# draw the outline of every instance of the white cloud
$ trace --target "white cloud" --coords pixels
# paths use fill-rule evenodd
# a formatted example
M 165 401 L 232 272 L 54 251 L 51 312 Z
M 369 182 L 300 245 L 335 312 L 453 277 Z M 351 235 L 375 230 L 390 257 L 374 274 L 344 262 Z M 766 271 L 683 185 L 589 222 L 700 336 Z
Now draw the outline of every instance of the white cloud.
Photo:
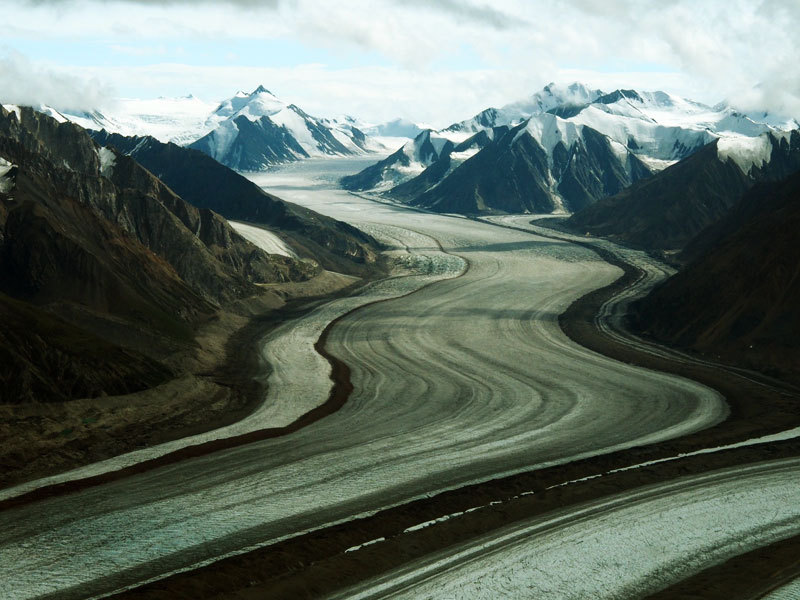
M 796 33 L 800 28 L 800 2 L 781 0 L 563 0 L 439 0 L 351 0 L 341 3 L 306 0 L 233 0 L 195 4 L 177 0 L 39 0 L 32 3 L 10 3 L 4 10 L 8 38 L 80 41 L 89 32 L 110 32 L 106 37 L 130 56 L 189 41 L 223 44 L 225 39 L 294 40 L 323 61 L 326 55 L 354 57 L 352 66 L 310 67 L 275 68 L 291 62 L 291 58 L 263 53 L 264 68 L 236 67 L 236 58 L 224 47 L 218 55 L 232 62 L 228 69 L 162 65 L 136 71 L 137 80 L 123 77 L 131 68 L 68 68 L 73 75 L 92 76 L 128 91 L 132 82 L 141 82 L 141 95 L 199 92 L 216 99 L 237 88 L 260 82 L 320 113 L 352 112 L 368 115 L 403 115 L 441 123 L 459 119 L 484 107 L 509 102 L 569 73 L 583 74 L 588 82 L 608 90 L 624 80 L 626 87 L 663 88 L 710 103 L 727 98 L 747 108 L 762 107 L 800 116 L 800 53 Z M 358 66 L 382 62 L 381 69 Z M 359 53 L 372 60 L 358 61 Z M 180 81 L 187 87 L 175 90 Z
M 501 105 L 512 99 L 524 96 L 548 81 L 497 70 L 447 71 L 391 67 L 356 67 L 344 69 L 333 69 L 320 64 L 312 64 L 273 68 L 230 66 L 191 66 L 179 64 L 159 64 L 144 66 L 76 68 L 67 71 L 71 75 L 106 80 L 118 89 L 128 91 L 134 81 L 140 97 L 155 97 L 159 95 L 181 95 L 191 93 L 207 101 L 217 101 L 233 95 L 237 90 L 249 91 L 262 84 L 286 101 L 295 103 L 311 114 L 322 116 L 354 115 L 364 119 L 379 122 L 402 116 L 439 126 L 445 126 L 456 120 L 467 118 L 489 105 Z
M 614 59 L 614 48 L 622 47 L 647 61 L 659 62 L 685 74 L 699 93 L 712 93 L 748 108 L 764 108 L 800 116 L 800 64 L 797 60 L 800 50 L 797 33 L 800 28 L 800 3 L 783 0 L 735 0 L 715 1 L 677 0 L 667 3 L 663 2 L 623 0 L 573 0 L 568 3 L 561 5 L 567 12 L 574 11 L 575 26 L 580 28 L 580 18 L 584 17 L 595 33 L 584 30 L 584 34 L 596 40 L 603 40 L 608 44 L 599 54 L 609 59 Z M 612 44 L 615 37 L 620 44 Z

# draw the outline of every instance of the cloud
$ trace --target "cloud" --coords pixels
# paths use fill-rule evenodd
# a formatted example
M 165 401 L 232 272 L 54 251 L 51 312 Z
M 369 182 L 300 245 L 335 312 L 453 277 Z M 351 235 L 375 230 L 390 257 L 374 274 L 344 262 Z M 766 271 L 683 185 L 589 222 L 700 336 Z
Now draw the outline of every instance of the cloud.
M 797 58 L 800 52 L 797 32 L 800 28 L 800 3 L 783 0 L 731 0 L 715 2 L 697 2 L 693 0 L 677 0 L 667 3 L 650 0 L 559 0 L 566 16 L 580 27 L 591 26 L 595 31 L 584 31 L 584 35 L 624 48 L 647 60 L 660 62 L 694 79 L 696 89 L 710 91 L 746 109 L 767 109 L 793 116 L 800 115 L 800 75 Z M 614 56 L 607 47 L 598 49 L 606 57 Z M 612 43 L 615 38 L 619 40 L 619 45 Z
M 220 4 L 245 8 L 259 8 L 276 9 L 287 0 L 95 0 L 96 3 L 109 4 L 136 4 L 160 7 L 174 5 L 216 4 Z M 22 3 L 35 6 L 58 6 L 70 4 L 76 4 L 76 0 L 22 0 Z
M 190 93 L 209 102 L 217 102 L 233 95 L 238 89 L 249 91 L 262 84 L 284 100 L 296 104 L 314 116 L 333 117 L 348 114 L 377 123 L 401 116 L 440 127 L 446 126 L 457 120 L 468 118 L 489 105 L 498 105 L 526 95 L 543 84 L 534 77 L 495 70 L 450 71 L 405 69 L 389 66 L 370 66 L 335 69 L 319 64 L 298 65 L 283 67 L 251 67 L 224 65 L 211 67 L 174 64 L 140 66 L 76 68 L 74 73 L 111 82 L 128 97 L 152 98 L 160 95 L 177 96 Z M 137 94 L 128 93 L 130 82 L 135 82 Z
M 4 38 L 9 45 L 24 39 L 20 49 L 32 47 L 32 41 L 45 40 L 53 47 L 63 42 L 83 52 L 72 71 L 74 75 L 105 78 L 129 95 L 177 95 L 199 91 L 192 79 L 160 79 L 161 91 L 149 85 L 158 79 L 156 65 L 141 70 L 138 80 L 118 77 L 120 62 L 129 66 L 171 60 L 188 63 L 210 97 L 221 97 L 252 83 L 299 91 L 297 102 L 331 104 L 322 114 L 341 111 L 338 95 L 350 98 L 352 112 L 385 114 L 387 105 L 403 114 L 440 122 L 465 117 L 464 111 L 517 100 L 567 72 L 583 73 L 605 89 L 618 85 L 676 92 L 710 104 L 727 98 L 743 108 L 764 108 L 800 116 L 800 52 L 796 32 L 800 27 L 800 3 L 781 0 L 547 0 L 350 0 L 340 3 L 305 0 L 239 0 L 203 1 L 202 5 L 184 0 L 29 0 L 7 6 Z M 293 82 L 291 73 L 305 63 L 324 63 L 323 82 Z M 235 82 L 227 73 L 248 74 L 247 65 L 279 79 Z M 101 69 L 98 63 L 115 66 L 115 56 L 93 62 L 97 47 L 117 46 L 117 67 Z M 155 50 L 185 44 L 193 50 L 185 56 L 159 55 Z M 385 67 L 378 82 L 359 78 L 374 75 L 365 65 Z M 62 57 L 38 50 L 36 56 L 46 56 L 55 64 Z M 231 70 L 226 72 L 202 63 L 219 65 L 223 58 Z M 330 78 L 342 77 L 339 86 Z M 179 80 L 187 88 L 175 89 Z
M 524 23 L 519 17 L 515 18 L 498 9 L 482 4 L 473 4 L 465 0 L 438 0 L 434 2 L 427 0 L 394 0 L 394 4 L 401 7 L 419 7 L 424 9 L 443 13 L 461 22 L 470 22 L 481 25 L 486 25 L 500 31 L 521 27 Z
M 76 76 L 34 62 L 17 52 L 12 51 L 0 57 L 0 88 L 2 95 L 1 102 L 7 104 L 29 105 L 46 104 L 60 110 L 81 109 L 108 106 L 116 96 L 115 90 L 106 83 L 101 83 L 99 79 Z

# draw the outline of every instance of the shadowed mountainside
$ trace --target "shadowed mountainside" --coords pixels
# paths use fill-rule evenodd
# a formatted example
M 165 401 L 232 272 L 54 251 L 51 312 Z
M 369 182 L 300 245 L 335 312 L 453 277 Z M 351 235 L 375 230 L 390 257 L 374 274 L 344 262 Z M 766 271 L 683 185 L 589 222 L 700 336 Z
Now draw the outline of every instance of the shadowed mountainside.
M 800 246 L 797 242 L 797 233 L 800 229 L 800 172 L 779 183 L 762 183 L 753 187 L 727 216 L 688 245 L 682 257 L 691 261 L 686 267 L 633 306 L 633 318 L 638 328 L 662 341 L 699 352 L 715 354 L 748 367 L 800 380 Z

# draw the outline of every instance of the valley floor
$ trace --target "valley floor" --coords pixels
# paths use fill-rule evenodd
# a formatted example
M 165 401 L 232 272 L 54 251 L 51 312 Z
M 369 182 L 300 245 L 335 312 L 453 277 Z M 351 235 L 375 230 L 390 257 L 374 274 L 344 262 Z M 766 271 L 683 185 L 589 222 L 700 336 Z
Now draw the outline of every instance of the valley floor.
M 161 466 L 99 485 L 0 511 L 0 576 L 12 598 L 96 598 L 156 581 L 129 594 L 141 598 L 253 598 L 321 596 L 349 584 L 343 595 L 382 596 L 390 592 L 439 597 L 466 595 L 575 597 L 593 591 L 599 597 L 638 597 L 668 586 L 730 558 L 797 535 L 797 461 L 783 458 L 800 454 L 798 437 L 760 439 L 779 430 L 779 424 L 758 421 L 770 407 L 726 401 L 718 391 L 695 381 L 608 358 L 577 344 L 561 330 L 560 318 L 580 298 L 615 281 L 623 272 L 587 247 L 527 231 L 378 204 L 335 190 L 336 176 L 357 170 L 354 161 L 310 161 L 255 179 L 274 194 L 354 224 L 391 244 L 400 276 L 365 287 L 359 295 L 325 305 L 267 339 L 263 351 L 274 368 L 266 401 L 248 427 L 281 426 L 325 403 L 331 389 L 350 381 L 353 390 L 338 410 L 288 434 Z M 324 330 L 324 350 L 348 368 L 332 385 L 330 367 L 309 352 Z M 546 579 L 566 561 L 575 563 L 572 581 Z M 600 298 L 600 308 L 613 331 L 617 304 Z M 748 445 L 688 453 L 758 437 Z M 641 356 L 634 339 L 615 340 Z M 109 470 L 128 464 L 121 458 L 106 465 Z M 786 418 L 783 428 L 798 427 Z

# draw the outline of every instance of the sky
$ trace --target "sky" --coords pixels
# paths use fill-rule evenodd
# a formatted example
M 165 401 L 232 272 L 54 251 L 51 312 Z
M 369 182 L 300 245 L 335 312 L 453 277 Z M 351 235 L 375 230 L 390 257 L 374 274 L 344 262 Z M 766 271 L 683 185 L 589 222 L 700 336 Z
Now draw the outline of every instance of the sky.
M 499 106 L 527 97 L 550 82 L 580 81 L 608 92 L 618 88 L 660 89 L 711 104 L 726 100 L 745 110 L 767 110 L 793 117 L 800 117 L 800 0 L 335 0 L 0 0 L 4 24 L 0 41 L 0 102 L 23 104 L 47 103 L 61 109 L 114 109 L 115 99 L 192 95 L 214 102 L 262 84 L 278 96 L 317 116 L 353 115 L 376 124 L 399 116 L 437 127 L 466 118 L 490 106 Z

